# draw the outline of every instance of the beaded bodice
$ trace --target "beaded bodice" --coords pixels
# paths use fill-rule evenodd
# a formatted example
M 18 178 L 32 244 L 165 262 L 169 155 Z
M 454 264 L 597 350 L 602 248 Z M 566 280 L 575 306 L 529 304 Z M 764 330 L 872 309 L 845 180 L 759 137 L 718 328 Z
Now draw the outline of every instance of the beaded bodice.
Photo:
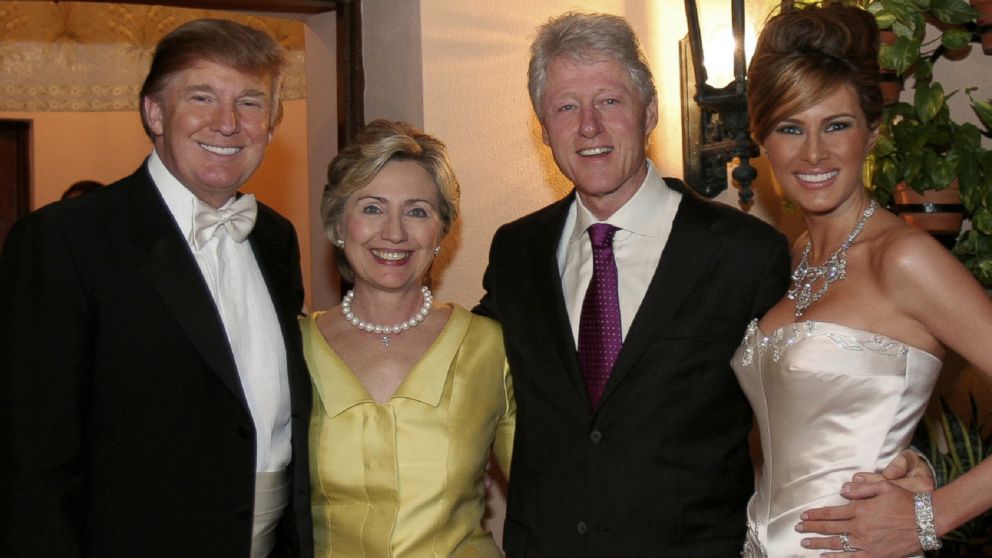
M 870 351 L 881 354 L 904 356 L 910 351 L 907 346 L 882 335 L 865 332 L 869 335 L 854 336 L 833 330 L 836 324 L 813 321 L 803 321 L 781 327 L 767 336 L 760 331 L 757 320 L 752 320 L 747 329 L 742 345 L 742 362 L 745 366 L 750 365 L 756 353 L 768 352 L 773 362 L 777 362 L 786 349 L 806 339 L 818 336 L 823 336 L 830 340 L 839 348 L 851 351 Z M 839 326 L 854 331 L 861 331 L 843 326 Z
M 832 323 L 813 321 L 796 322 L 764 335 L 753 320 L 731 364 L 754 411 L 760 432 L 763 462 L 757 491 L 747 510 L 752 529 L 751 546 L 753 555 L 779 558 L 819 556 L 816 552 L 804 551 L 799 544 L 802 536 L 793 529 L 802 511 L 813 507 L 844 504 L 838 490 L 857 471 L 880 471 L 909 444 L 916 425 L 925 408 L 942 364 L 939 358 L 879 334 Z

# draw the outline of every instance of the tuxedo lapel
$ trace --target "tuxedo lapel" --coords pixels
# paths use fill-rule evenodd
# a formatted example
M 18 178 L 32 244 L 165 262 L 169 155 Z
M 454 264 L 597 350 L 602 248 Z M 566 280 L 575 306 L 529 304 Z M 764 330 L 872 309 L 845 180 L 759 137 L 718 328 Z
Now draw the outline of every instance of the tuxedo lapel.
M 632 323 L 604 391 L 602 399 L 603 403 L 635 366 L 643 353 L 656 339 L 659 332 L 670 330 L 670 322 L 706 270 L 715 269 L 711 262 L 718 255 L 724 240 L 711 228 L 711 224 L 700 210 L 703 203 L 686 193 L 675 216 L 671 233 L 663 251 L 659 264 Z
M 280 246 L 274 235 L 273 224 L 268 213 L 260 208 L 256 224 L 248 238 L 274 306 L 284 333 L 290 328 L 298 329 L 297 318 L 303 308 L 296 303 L 302 294 L 293 293 L 293 285 L 299 284 L 294 271 L 286 266 L 285 262 L 290 259 L 289 246 Z
M 193 345 L 206 361 L 211 369 L 247 409 L 247 405 L 228 340 L 216 307 L 187 244 L 149 175 L 145 165 L 129 179 L 127 209 L 128 224 L 133 239 L 140 248 L 138 265 L 144 277 L 157 292 Z
M 275 232 L 275 225 L 267 208 L 260 206 L 256 224 L 248 238 L 276 312 L 285 344 L 293 413 L 309 412 L 310 407 L 309 400 L 298 399 L 309 392 L 309 378 L 306 373 L 305 363 L 300 358 L 300 332 L 298 318 L 302 309 L 302 285 L 298 270 L 286 266 L 286 262 L 298 261 L 299 257 L 297 252 L 290 254 L 295 246 L 291 247 L 286 241 L 280 241 Z

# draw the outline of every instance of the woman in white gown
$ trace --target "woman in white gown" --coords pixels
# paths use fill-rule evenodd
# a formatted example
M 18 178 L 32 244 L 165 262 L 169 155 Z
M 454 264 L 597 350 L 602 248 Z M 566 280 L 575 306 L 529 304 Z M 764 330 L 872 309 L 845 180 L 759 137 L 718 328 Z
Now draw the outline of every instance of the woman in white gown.
M 864 160 L 877 140 L 882 108 L 877 60 L 878 32 L 873 16 L 858 8 L 833 5 L 780 13 L 769 21 L 760 36 L 749 74 L 751 127 L 787 197 L 802 211 L 808 230 L 794 246 L 792 283 L 788 295 L 749 328 L 732 364 L 757 416 L 764 460 L 757 491 L 749 506 L 749 535 L 744 555 L 780 558 L 828 555 L 853 558 L 914 556 L 939 545 L 939 536 L 992 506 L 992 462 L 983 463 L 959 480 L 933 492 L 915 492 L 872 476 L 861 486 L 848 482 L 858 471 L 877 472 L 907 445 L 928 401 L 948 347 L 985 372 L 992 373 L 992 300 L 957 260 L 927 234 L 911 228 L 872 201 L 862 182 Z M 878 496 L 849 502 L 837 490 L 842 485 L 861 496 Z

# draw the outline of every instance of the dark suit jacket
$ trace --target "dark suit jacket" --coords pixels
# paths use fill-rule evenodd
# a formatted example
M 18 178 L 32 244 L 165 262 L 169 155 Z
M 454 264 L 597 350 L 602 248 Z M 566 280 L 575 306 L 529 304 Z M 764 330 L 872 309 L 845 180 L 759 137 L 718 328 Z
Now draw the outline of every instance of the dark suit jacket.
M 42 208 L 20 220 L 9 234 L 0 261 L 0 556 L 192 557 L 247 557 L 250 549 L 255 471 L 255 432 L 222 322 L 189 248 L 143 165 L 135 174 L 97 192 Z M 292 407 L 293 483 L 290 506 L 281 524 L 277 555 L 312 555 L 308 478 L 307 431 L 310 409 L 310 382 L 304 365 L 297 317 L 304 301 L 296 236 L 291 223 L 260 204 L 257 223 L 249 239 L 272 298 L 286 344 Z
M 557 247 L 572 196 L 497 230 L 484 280 L 486 292 L 478 311 L 496 317 L 502 324 L 518 410 L 503 546 L 511 557 L 730 557 L 739 555 L 745 535 L 745 505 L 754 488 L 747 439 L 752 424 L 751 411 L 728 364 L 750 320 L 774 304 L 785 292 L 789 263 L 786 239 L 767 224 L 726 206 L 684 195 L 659 265 L 623 345 L 597 411 L 590 409 L 565 306 L 556 258 Z

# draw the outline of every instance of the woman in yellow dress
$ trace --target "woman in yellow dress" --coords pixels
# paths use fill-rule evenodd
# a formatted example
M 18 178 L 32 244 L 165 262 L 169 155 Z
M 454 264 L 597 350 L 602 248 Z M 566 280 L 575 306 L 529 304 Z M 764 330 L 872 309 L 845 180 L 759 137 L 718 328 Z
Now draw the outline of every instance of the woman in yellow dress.
M 377 120 L 332 161 L 320 211 L 325 231 L 337 247 L 339 271 L 354 285 L 339 306 L 307 317 L 302 323 L 305 354 L 313 381 L 315 397 L 310 426 L 310 460 L 315 548 L 316 556 L 419 556 L 502 556 L 492 536 L 482 525 L 485 508 L 485 469 L 492 451 L 500 468 L 508 477 L 515 413 L 511 381 L 506 364 L 501 331 L 497 323 L 452 304 L 435 303 L 427 284 L 432 263 L 457 214 L 459 188 L 442 142 L 406 124 Z

